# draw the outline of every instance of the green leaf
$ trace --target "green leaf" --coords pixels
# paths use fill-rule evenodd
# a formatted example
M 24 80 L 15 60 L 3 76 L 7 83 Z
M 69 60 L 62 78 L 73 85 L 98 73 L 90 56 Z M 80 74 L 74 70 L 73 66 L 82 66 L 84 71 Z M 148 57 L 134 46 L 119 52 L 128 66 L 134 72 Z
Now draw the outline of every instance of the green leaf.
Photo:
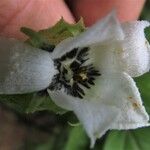
M 137 78 L 135 78 L 135 80 L 141 94 L 144 104 L 144 105 L 146 108 L 146 109 L 150 115 L 150 73 L 146 73 L 148 74 L 144 74 L 144 75 Z
M 149 136 L 150 128 L 142 128 L 142 129 L 123 131 L 111 131 L 108 136 L 104 145 L 104 150 L 149 150 L 150 148 L 150 140 Z
M 50 142 L 44 144 L 38 145 L 36 149 L 34 150 L 53 150 L 53 143 L 54 141 Z M 32 148 L 32 150 L 33 150 L 33 149 Z
M 140 15 L 140 20 L 148 20 L 149 22 L 150 18 L 150 9 L 149 11 L 150 5 L 150 1 L 148 0 L 146 0 L 145 3 L 144 8 L 142 10 L 141 17 Z
M 148 42 L 150 43 L 150 27 L 146 27 L 144 30 L 145 36 Z
M 12 108 L 17 111 L 22 113 L 26 112 L 27 106 L 28 108 L 29 103 L 32 98 L 32 94 L 24 94 L 20 95 L 0 95 L 0 102 Z
M 0 102 L 21 113 L 33 113 L 33 112 L 45 110 L 52 111 L 58 114 L 62 114 L 66 112 L 66 111 L 62 109 L 53 103 L 50 97 L 48 96 L 41 96 L 37 93 L 33 93 L 31 94 L 12 95 L 0 95 Z
M 104 146 L 104 150 L 124 150 L 124 145 L 126 134 L 126 132 L 116 131 L 111 131 L 108 136 L 107 138 Z
M 21 31 L 26 34 L 30 38 L 27 41 L 29 44 L 33 46 L 38 48 L 42 48 L 44 49 L 45 47 L 48 48 L 52 46 L 56 45 L 66 38 L 73 37 L 77 35 L 85 30 L 85 28 L 82 18 L 78 23 L 74 24 L 70 24 L 64 21 L 63 17 L 59 22 L 54 25 L 54 26 L 47 29 L 41 30 L 37 32 L 31 29 L 24 27 L 21 28 Z
M 86 146 L 88 145 L 89 141 L 86 134 L 85 133 L 85 132 L 82 127 L 83 126 L 75 126 L 77 127 L 72 127 L 72 131 L 71 129 L 68 139 L 68 140 L 63 150 L 86 150 L 87 148 Z

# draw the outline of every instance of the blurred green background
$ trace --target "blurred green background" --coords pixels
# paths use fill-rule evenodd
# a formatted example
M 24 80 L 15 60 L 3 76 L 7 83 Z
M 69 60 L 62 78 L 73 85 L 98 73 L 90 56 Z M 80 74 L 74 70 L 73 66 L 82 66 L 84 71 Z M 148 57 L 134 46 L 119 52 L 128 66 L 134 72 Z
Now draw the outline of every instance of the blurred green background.
M 141 15 L 140 19 L 146 20 L 150 21 L 150 0 L 146 0 L 146 2 L 142 12 Z
M 7 104 L 7 105 L 3 102 L 1 102 L 0 109 L 0 121 L 1 119 L 0 128 L 0 150 L 89 150 L 89 139 L 80 125 L 77 124 L 78 122 L 77 118 L 74 116 L 72 112 L 67 113 L 63 115 L 57 115 L 50 111 L 42 111 L 34 113 L 25 114 L 19 111 L 21 106 L 14 104 L 11 99 Z M 94 150 L 150 150 L 150 128 L 142 128 L 142 129 L 123 131 L 111 131 L 107 132 L 107 134 L 97 141 Z M 141 91 L 143 100 L 147 110 L 150 114 L 150 76 L 148 73 L 140 77 L 135 79 L 140 90 Z M 146 20 L 150 20 L 150 1 L 148 0 L 147 1 L 141 15 L 140 19 Z M 26 103 L 27 102 L 23 103 L 25 108 Z M 17 104 L 17 99 L 15 103 Z M 14 110 L 13 108 L 17 108 Z

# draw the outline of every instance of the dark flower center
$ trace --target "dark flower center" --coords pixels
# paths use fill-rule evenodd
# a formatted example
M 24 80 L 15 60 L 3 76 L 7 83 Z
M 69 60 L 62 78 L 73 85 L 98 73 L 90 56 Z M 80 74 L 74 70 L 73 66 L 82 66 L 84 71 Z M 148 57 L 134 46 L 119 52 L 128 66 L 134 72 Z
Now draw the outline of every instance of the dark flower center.
M 88 54 L 89 48 L 87 47 L 83 47 L 85 48 L 75 48 L 69 52 L 64 55 L 60 58 L 55 59 L 54 62 L 55 65 L 58 70 L 58 74 L 55 75 L 52 82 L 49 87 L 49 89 L 54 90 L 59 90 L 63 87 L 65 88 L 65 92 L 75 97 L 83 98 L 84 94 L 85 96 L 84 88 L 90 88 L 92 84 L 93 85 L 94 85 L 94 81 L 97 76 L 101 76 L 100 75 L 99 71 L 95 69 L 93 65 L 91 64 L 86 63 L 89 58 L 88 59 Z

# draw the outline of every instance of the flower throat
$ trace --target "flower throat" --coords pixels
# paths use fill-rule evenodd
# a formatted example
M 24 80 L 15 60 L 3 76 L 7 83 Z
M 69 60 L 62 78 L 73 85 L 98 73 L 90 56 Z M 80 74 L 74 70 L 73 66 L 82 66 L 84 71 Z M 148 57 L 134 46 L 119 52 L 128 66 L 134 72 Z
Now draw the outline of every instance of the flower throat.
M 88 88 L 90 88 L 93 84 L 94 86 L 94 81 L 98 75 L 99 77 L 100 75 L 99 71 L 94 68 L 93 64 L 88 64 L 86 63 L 89 58 L 88 59 L 88 54 L 89 48 L 87 47 L 83 47 L 85 48 L 75 48 L 69 52 L 68 52 L 59 58 L 58 58 L 54 60 L 54 64 L 58 71 L 59 72 L 55 75 L 54 76 L 53 80 L 49 87 L 49 89 L 54 90 L 59 90 L 63 87 L 65 88 L 65 92 L 68 92 L 66 93 L 75 97 L 82 98 L 85 94 L 83 87 Z

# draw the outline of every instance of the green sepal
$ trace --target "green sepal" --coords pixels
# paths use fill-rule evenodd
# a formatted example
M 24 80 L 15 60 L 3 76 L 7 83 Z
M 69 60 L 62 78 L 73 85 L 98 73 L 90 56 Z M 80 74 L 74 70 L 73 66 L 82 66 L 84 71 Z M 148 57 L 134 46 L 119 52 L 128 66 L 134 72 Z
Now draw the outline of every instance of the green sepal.
M 32 39 L 30 41 L 30 39 L 26 41 L 26 42 L 34 47 L 40 48 L 42 45 L 44 41 L 43 37 L 38 34 L 38 32 L 37 32 L 32 29 L 26 27 L 22 27 L 20 30 L 29 37 Z
M 39 33 L 42 36 L 48 41 L 52 44 L 56 45 L 62 41 L 63 40 L 70 37 L 73 37 L 79 34 L 85 30 L 84 24 L 82 19 L 80 19 L 80 21 L 78 23 L 74 24 L 70 24 L 66 22 L 65 21 L 62 17 L 61 20 L 52 27 L 44 30 L 40 30 Z
M 66 22 L 62 17 L 60 21 L 59 21 L 53 26 L 47 29 L 41 30 L 37 32 L 29 28 L 23 27 L 22 26 L 21 31 L 29 37 L 29 39 L 25 42 L 27 42 L 34 47 L 40 48 L 45 46 L 46 45 L 47 47 L 53 45 L 51 46 L 56 45 L 66 38 L 73 37 L 79 34 L 84 31 L 85 31 L 85 27 L 83 21 L 83 19 L 79 19 L 81 20 L 77 23 L 75 24 L 70 24 Z

